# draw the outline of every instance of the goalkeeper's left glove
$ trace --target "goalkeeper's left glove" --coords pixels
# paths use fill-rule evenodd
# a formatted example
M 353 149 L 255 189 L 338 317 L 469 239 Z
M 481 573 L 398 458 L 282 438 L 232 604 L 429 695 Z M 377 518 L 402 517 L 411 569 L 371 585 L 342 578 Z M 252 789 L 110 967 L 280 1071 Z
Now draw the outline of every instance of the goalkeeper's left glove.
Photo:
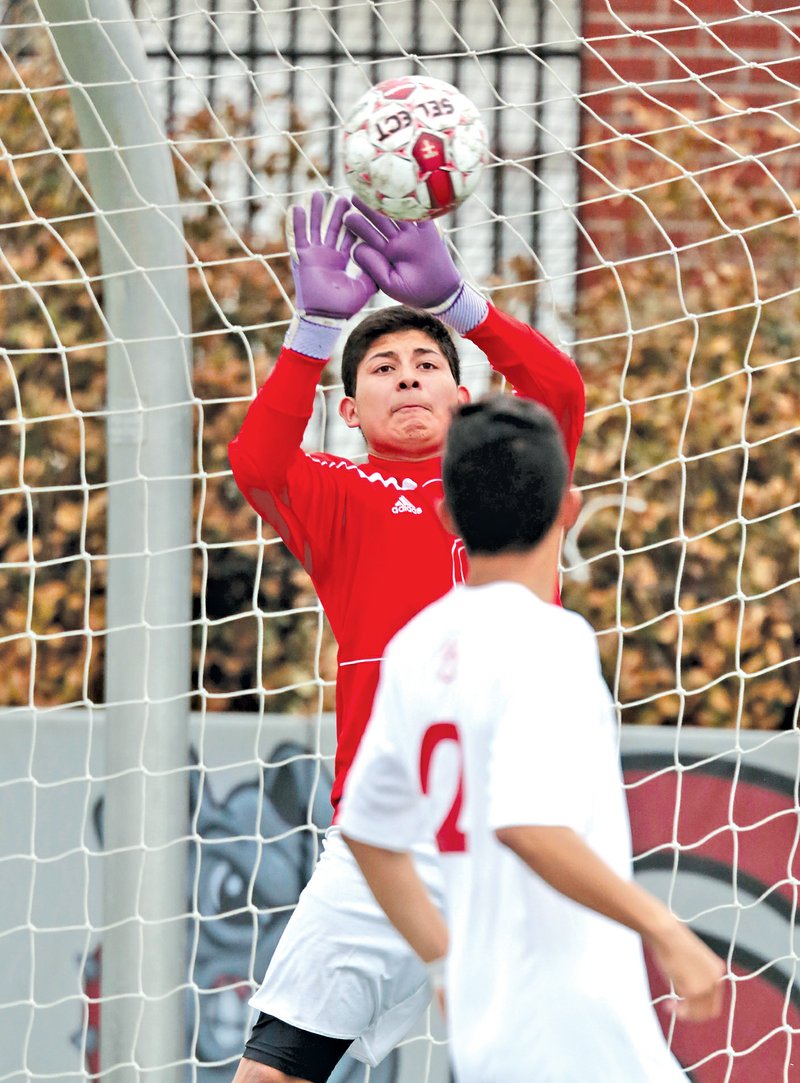
M 343 219 L 351 204 L 343 197 L 327 198 L 321 191 L 314 191 L 308 207 L 298 204 L 291 206 L 287 216 L 286 231 L 295 288 L 295 315 L 285 339 L 285 346 L 313 357 L 327 359 L 341 330 L 347 321 L 357 313 L 376 292 L 376 285 L 363 270 L 354 276 L 347 274 L 354 238 L 343 226 Z

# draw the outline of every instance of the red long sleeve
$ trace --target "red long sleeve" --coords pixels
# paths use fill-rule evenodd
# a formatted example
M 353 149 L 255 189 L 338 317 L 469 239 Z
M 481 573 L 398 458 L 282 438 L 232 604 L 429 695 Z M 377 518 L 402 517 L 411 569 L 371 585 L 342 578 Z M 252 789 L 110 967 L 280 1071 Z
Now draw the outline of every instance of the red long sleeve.
M 306 426 L 312 415 L 316 390 L 325 363 L 283 348 L 272 371 L 249 408 L 240 432 L 229 445 L 229 456 L 236 480 L 248 498 L 247 489 L 257 488 L 278 491 L 285 482 L 289 466 L 299 451 Z
M 583 426 L 585 409 L 585 391 L 583 381 L 575 362 L 534 329 L 490 305 L 487 318 L 466 336 L 486 354 L 493 368 L 505 376 L 518 394 L 536 401 L 547 407 L 553 414 L 562 432 L 570 461 L 573 466 Z
M 330 542 L 332 526 L 343 519 L 346 493 L 337 480 L 334 467 L 351 465 L 347 461 L 331 455 L 305 455 L 300 446 L 312 412 L 319 377 L 326 363 L 283 349 L 272 372 L 251 405 L 239 433 L 229 445 L 229 459 L 236 482 L 246 499 L 262 518 L 276 529 L 293 554 L 313 577 L 320 595 L 320 579 L 329 567 L 335 548 Z

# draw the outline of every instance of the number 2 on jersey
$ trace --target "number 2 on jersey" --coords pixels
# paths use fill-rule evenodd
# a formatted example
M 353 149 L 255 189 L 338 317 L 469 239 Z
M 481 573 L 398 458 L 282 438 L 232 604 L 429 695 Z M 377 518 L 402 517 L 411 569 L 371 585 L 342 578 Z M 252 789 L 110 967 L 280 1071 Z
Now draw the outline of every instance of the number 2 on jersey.
M 456 743 L 459 760 L 458 775 L 458 783 L 452 804 L 436 835 L 436 840 L 440 853 L 466 852 L 467 846 L 466 835 L 457 827 L 463 802 L 463 755 L 459 731 L 453 722 L 438 722 L 430 725 L 424 734 L 420 751 L 420 780 L 423 793 L 428 794 L 431 767 L 435 751 L 442 742 L 452 741 Z

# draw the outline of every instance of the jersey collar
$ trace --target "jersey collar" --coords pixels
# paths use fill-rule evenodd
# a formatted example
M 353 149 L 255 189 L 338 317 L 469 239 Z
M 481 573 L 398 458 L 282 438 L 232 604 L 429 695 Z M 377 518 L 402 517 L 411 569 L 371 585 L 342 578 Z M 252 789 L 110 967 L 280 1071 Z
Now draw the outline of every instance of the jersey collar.
M 408 478 L 419 484 L 441 478 L 441 457 L 437 457 L 420 461 L 412 460 L 389 460 L 370 454 L 367 459 L 367 465 L 370 471 L 377 470 L 383 477 Z

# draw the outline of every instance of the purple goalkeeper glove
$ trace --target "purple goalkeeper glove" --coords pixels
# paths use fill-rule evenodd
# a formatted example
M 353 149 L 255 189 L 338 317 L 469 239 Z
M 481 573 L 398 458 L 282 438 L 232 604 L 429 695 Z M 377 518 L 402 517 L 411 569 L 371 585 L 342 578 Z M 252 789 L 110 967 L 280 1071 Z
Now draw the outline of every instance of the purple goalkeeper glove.
M 376 292 L 376 285 L 364 270 L 352 277 L 347 271 L 355 238 L 343 225 L 345 213 L 352 208 L 349 200 L 342 197 L 326 199 L 322 192 L 316 191 L 312 195 L 308 211 L 301 205 L 290 206 L 287 221 L 287 238 L 295 289 L 296 318 L 292 322 L 286 337 L 285 345 L 308 356 L 322 358 L 330 356 L 336 338 L 346 322 L 359 311 Z
M 344 225 L 360 242 L 353 251 L 353 258 L 385 294 L 400 303 L 429 310 L 458 332 L 466 333 L 482 322 L 487 312 L 487 303 L 477 292 L 465 284 L 434 221 L 396 221 L 370 208 L 356 196 L 353 207 L 344 217 Z

